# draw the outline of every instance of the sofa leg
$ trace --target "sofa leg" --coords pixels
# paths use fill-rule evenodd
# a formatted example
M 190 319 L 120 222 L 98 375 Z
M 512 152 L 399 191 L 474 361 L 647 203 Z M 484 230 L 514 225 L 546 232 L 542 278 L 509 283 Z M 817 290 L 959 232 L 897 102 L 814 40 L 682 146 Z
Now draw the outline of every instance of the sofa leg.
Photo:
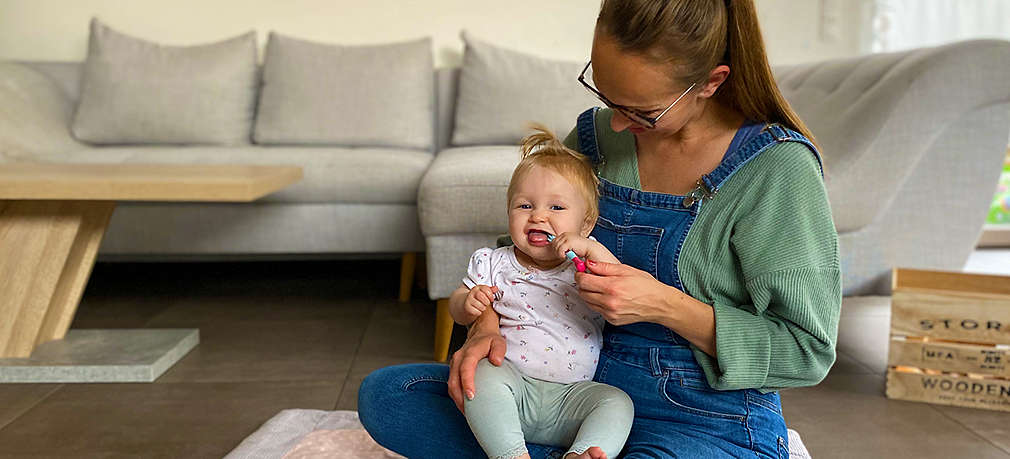
M 414 252 L 403 252 L 401 259 L 400 288 L 399 291 L 399 302 L 404 303 L 409 301 L 411 297 L 411 292 L 415 270 L 417 254 Z
M 440 362 L 445 362 L 448 355 L 448 351 L 452 335 L 454 322 L 449 312 L 449 299 L 438 299 L 437 305 L 435 329 L 434 352 L 434 360 Z

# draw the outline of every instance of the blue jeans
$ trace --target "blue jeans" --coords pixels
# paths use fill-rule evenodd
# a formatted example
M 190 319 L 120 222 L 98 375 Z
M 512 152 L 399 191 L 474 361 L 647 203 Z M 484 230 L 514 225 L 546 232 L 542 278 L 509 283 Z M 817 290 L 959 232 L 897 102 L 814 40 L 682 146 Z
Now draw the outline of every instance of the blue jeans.
M 604 344 L 595 379 L 622 389 L 633 399 L 635 417 L 630 435 L 621 456 L 626 458 L 683 457 L 756 457 L 788 458 L 787 432 L 777 392 L 763 394 L 755 390 L 717 391 L 709 387 L 688 346 L 682 341 L 656 346 L 656 342 L 625 333 L 611 333 Z M 447 394 L 448 366 L 439 364 L 407 364 L 380 369 L 369 375 L 360 386 L 358 406 L 361 422 L 376 441 L 387 448 L 411 458 L 485 458 L 466 421 Z M 534 458 L 559 458 L 565 450 L 528 443 L 529 454 Z

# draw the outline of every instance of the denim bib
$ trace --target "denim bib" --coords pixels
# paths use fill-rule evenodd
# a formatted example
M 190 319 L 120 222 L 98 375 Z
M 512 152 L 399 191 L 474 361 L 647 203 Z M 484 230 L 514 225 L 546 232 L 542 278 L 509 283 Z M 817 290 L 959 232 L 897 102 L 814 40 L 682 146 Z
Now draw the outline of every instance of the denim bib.
M 783 142 L 799 142 L 807 145 L 812 152 L 817 152 L 812 143 L 800 134 L 778 124 L 768 124 L 738 147 L 727 152 L 720 164 L 711 172 L 702 176 L 696 189 L 683 196 L 643 191 L 618 185 L 600 177 L 599 219 L 591 234 L 609 249 L 623 263 L 647 272 L 665 284 L 673 286 L 689 295 L 682 285 L 678 269 L 679 257 L 686 237 L 699 212 L 708 200 L 717 199 L 718 190 L 736 171 L 770 147 Z M 652 323 L 637 323 L 618 327 L 608 323 L 604 332 L 604 340 L 612 343 L 645 340 L 668 344 L 687 345 L 687 341 L 668 328 Z M 597 173 L 606 160 L 604 153 L 599 150 L 596 134 L 595 118 L 598 106 L 581 113 L 578 119 L 577 132 L 580 152 L 589 158 L 597 168 Z

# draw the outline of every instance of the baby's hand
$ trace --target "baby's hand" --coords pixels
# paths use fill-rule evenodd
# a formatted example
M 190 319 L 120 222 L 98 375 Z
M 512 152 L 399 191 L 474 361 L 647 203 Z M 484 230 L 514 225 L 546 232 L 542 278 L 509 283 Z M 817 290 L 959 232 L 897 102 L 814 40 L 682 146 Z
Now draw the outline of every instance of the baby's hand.
M 556 236 L 552 243 L 559 257 L 567 259 L 566 252 L 571 250 L 584 261 L 590 260 L 611 263 L 620 263 L 620 261 L 601 243 L 573 232 L 569 232 Z
M 470 289 L 464 304 L 464 312 L 475 318 L 479 316 L 492 304 L 499 289 L 495 286 L 477 285 Z
M 560 258 L 567 258 L 566 254 L 569 250 L 573 251 L 576 255 L 584 259 L 590 254 L 592 248 L 598 243 L 585 237 L 573 232 L 567 232 L 555 237 L 552 243 Z

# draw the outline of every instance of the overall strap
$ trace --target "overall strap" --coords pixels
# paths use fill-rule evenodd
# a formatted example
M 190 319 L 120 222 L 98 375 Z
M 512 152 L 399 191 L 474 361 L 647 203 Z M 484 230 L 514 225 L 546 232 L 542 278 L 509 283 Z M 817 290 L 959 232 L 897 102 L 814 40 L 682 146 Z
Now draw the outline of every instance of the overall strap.
M 785 142 L 794 142 L 803 144 L 817 159 L 821 175 L 823 179 L 823 166 L 821 158 L 817 149 L 812 142 L 801 134 L 776 123 L 767 125 L 756 135 L 734 151 L 729 153 L 720 165 L 710 173 L 702 177 L 701 181 L 703 185 L 699 198 L 708 199 L 712 197 L 732 175 L 744 165 L 764 151 L 773 146 Z
M 824 175 L 822 158 L 816 146 L 802 134 L 778 123 L 774 123 L 766 126 L 764 131 L 769 131 L 774 135 L 777 142 L 796 142 L 806 145 L 815 157 L 817 159 L 822 178 Z
M 603 158 L 599 150 L 599 146 L 596 133 L 595 118 L 599 107 L 593 107 L 583 112 L 578 116 L 576 129 L 577 131 L 579 152 L 590 159 L 591 162 L 599 168 L 603 162 Z

